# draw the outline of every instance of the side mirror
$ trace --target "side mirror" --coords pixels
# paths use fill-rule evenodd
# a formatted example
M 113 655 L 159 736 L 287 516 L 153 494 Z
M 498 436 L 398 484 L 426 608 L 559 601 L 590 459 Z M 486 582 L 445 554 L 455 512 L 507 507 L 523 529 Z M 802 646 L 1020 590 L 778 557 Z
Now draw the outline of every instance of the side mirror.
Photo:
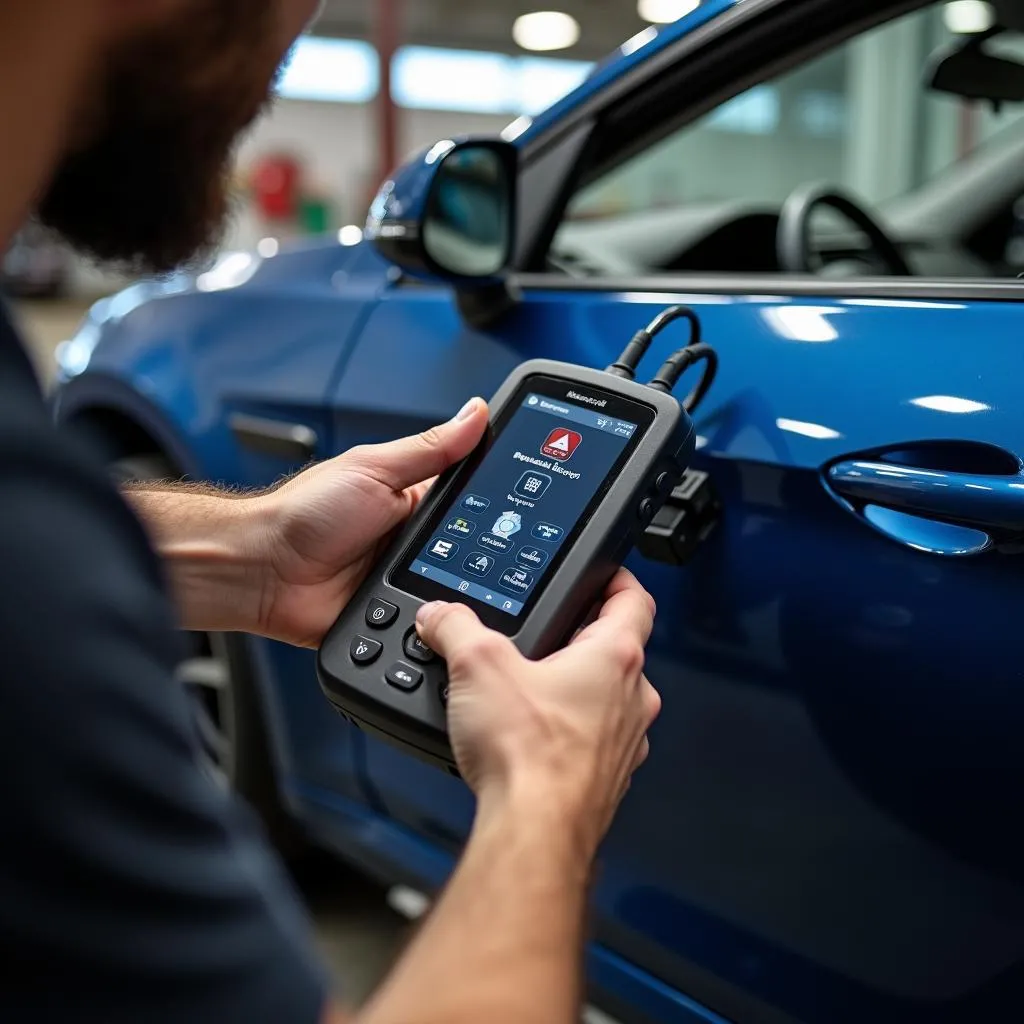
M 517 148 L 499 140 L 470 140 L 462 142 L 443 141 L 411 161 L 381 188 L 370 209 L 365 235 L 385 258 L 410 274 L 461 281 L 494 282 L 510 264 L 514 250 Z

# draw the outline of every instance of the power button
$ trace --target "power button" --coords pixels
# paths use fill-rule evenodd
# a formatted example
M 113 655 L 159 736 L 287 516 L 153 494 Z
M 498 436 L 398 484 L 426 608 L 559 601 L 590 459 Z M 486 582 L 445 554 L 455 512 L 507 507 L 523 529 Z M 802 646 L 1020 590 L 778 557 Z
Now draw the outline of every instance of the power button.
M 653 501 L 649 498 L 644 498 L 639 505 L 638 514 L 641 523 L 646 526 L 653 520 L 655 513 L 655 506 Z

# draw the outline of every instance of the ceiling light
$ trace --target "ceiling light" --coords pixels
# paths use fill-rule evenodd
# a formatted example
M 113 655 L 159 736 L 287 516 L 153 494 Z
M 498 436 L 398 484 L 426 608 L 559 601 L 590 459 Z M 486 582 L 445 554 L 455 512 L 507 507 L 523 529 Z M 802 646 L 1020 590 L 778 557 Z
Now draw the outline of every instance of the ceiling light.
M 515 42 L 523 49 L 534 51 L 548 51 L 565 49 L 576 44 L 580 37 L 580 25 L 570 14 L 557 11 L 538 11 L 518 17 L 513 26 L 512 34 Z
M 674 22 L 693 12 L 699 6 L 700 0 L 638 0 L 638 13 L 643 20 L 658 24 L 666 24 Z
M 958 34 L 975 34 L 984 32 L 991 28 L 995 22 L 995 16 L 992 6 L 984 0 L 955 0 L 945 4 L 943 15 L 944 24 L 949 31 Z
M 277 94 L 285 99 L 357 103 L 367 102 L 378 94 L 380 75 L 376 50 L 368 43 L 355 40 L 302 36 L 295 45 L 285 64 L 276 88 Z

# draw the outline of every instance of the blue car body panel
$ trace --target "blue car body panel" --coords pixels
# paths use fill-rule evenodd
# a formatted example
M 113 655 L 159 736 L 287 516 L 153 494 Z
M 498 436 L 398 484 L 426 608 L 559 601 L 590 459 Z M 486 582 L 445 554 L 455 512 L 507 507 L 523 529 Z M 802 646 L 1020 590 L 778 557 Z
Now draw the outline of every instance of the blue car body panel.
M 297 467 L 240 445 L 229 424 L 235 412 L 302 424 L 316 432 L 320 457 L 424 428 L 449 416 L 472 394 L 489 395 L 519 361 L 539 356 L 603 367 L 661 307 L 681 300 L 697 308 L 723 365 L 700 416 L 697 466 L 709 471 L 725 510 L 717 530 L 683 570 L 632 557 L 630 565 L 658 600 L 660 614 L 649 651 L 649 675 L 665 696 L 650 762 L 640 774 L 603 849 L 595 890 L 590 979 L 624 1020 L 750 1024 L 905 1024 L 1018 1020 L 1024 1000 L 1024 843 L 1019 826 L 1024 698 L 1016 627 L 1020 539 L 1012 529 L 1024 444 L 1020 305 L 993 297 L 878 298 L 845 294 L 789 295 L 781 277 L 770 295 L 688 293 L 683 278 L 634 291 L 528 281 L 517 307 L 486 329 L 468 327 L 448 286 L 400 281 L 367 245 L 300 250 L 207 278 L 142 285 L 98 308 L 63 356 L 68 378 L 58 401 L 64 420 L 112 409 L 142 426 L 185 473 L 244 486 L 265 484 Z M 332 712 L 319 693 L 310 654 L 253 641 L 272 726 L 278 774 L 292 809 L 317 838 L 384 877 L 432 890 L 443 884 L 472 820 L 473 800 L 463 784 L 357 732 Z M 518 135 L 524 148 L 692 31 L 736 5 L 720 0 L 640 42 Z M 970 525 L 939 529 L 929 513 L 938 501 Z M 677 341 L 670 330 L 645 362 L 652 372 Z M 973 539 L 978 556 L 942 555 Z
M 697 464 L 711 471 L 727 511 L 719 531 L 685 571 L 632 558 L 630 565 L 659 600 L 659 619 L 649 650 L 649 675 L 666 697 L 650 763 L 637 780 L 606 845 L 595 901 L 599 935 L 668 978 L 687 979 L 698 964 L 756 1001 L 781 1007 L 797 1021 L 934 1021 L 935 997 L 968 994 L 1017 961 L 1024 935 L 1019 922 L 1006 929 L 1005 908 L 1020 899 L 1011 864 L 1023 852 L 1012 813 L 1021 776 L 1013 737 L 1024 725 L 1015 638 L 1003 625 L 1018 577 L 1011 559 L 942 560 L 893 544 L 831 494 L 823 468 L 853 452 L 912 450 L 921 441 L 944 437 L 978 444 L 1024 437 L 1014 375 L 979 372 L 979 356 L 960 342 L 985 327 L 992 366 L 1017 366 L 1019 308 L 1012 304 L 799 299 L 548 291 L 525 295 L 521 307 L 486 336 L 463 327 L 445 288 L 389 291 L 368 320 L 334 404 L 353 407 L 337 436 L 374 409 L 372 433 L 352 432 L 352 443 L 415 428 L 448 414 L 469 391 L 489 392 L 517 362 L 543 353 L 587 365 L 606 365 L 655 310 L 680 299 L 694 304 L 724 359 L 720 376 L 696 423 L 704 441 Z M 371 741 L 365 757 L 376 795 L 392 819 L 454 851 L 469 825 L 473 805 L 459 782 L 418 770 L 405 755 Z M 959 397 L 971 414 L 937 411 L 935 396 Z M 660 338 L 648 361 L 653 371 L 674 343 Z M 965 1003 L 965 1020 L 1003 992 Z M 403 365 L 402 377 L 380 376 L 380 365 Z M 747 1005 L 723 989 L 719 1006 Z M 683 990 L 715 991 L 693 980 Z

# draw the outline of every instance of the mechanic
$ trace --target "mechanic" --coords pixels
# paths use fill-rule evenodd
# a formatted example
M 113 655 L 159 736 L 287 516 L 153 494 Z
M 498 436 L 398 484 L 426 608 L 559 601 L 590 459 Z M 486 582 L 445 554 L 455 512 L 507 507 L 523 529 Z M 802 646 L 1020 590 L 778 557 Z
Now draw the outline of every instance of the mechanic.
M 0 990 L 0 1020 L 23 1022 L 333 1022 L 346 1020 L 319 965 L 300 903 L 250 817 L 204 770 L 186 695 L 173 679 L 181 648 L 174 629 L 247 631 L 302 646 L 316 646 L 393 530 L 407 517 L 432 477 L 471 451 L 486 427 L 486 405 L 474 399 L 451 421 L 419 437 L 355 450 L 259 495 L 227 495 L 202 486 L 146 485 L 120 497 L 93 456 L 54 430 L 27 358 L 8 322 L 0 318 L 0 638 L 4 654 L 0 740 L 4 801 L 0 827 L 0 931 L 5 971 Z M 428 605 L 419 622 L 424 639 L 450 663 L 450 725 L 459 764 L 479 803 L 471 838 L 447 891 L 379 994 L 357 1019 L 370 1022 L 570 1022 L 579 1014 L 585 897 L 595 851 L 647 747 L 660 700 L 643 675 L 643 649 L 652 628 L 653 601 L 625 571 L 612 583 L 599 616 L 566 651 L 532 664 L 462 606 Z M 165 272 L 213 244 L 224 219 L 232 142 L 266 104 L 275 70 L 316 9 L 316 0 L 5 0 L 0 7 L 0 247 L 33 212 L 86 253 L 140 271 Z

